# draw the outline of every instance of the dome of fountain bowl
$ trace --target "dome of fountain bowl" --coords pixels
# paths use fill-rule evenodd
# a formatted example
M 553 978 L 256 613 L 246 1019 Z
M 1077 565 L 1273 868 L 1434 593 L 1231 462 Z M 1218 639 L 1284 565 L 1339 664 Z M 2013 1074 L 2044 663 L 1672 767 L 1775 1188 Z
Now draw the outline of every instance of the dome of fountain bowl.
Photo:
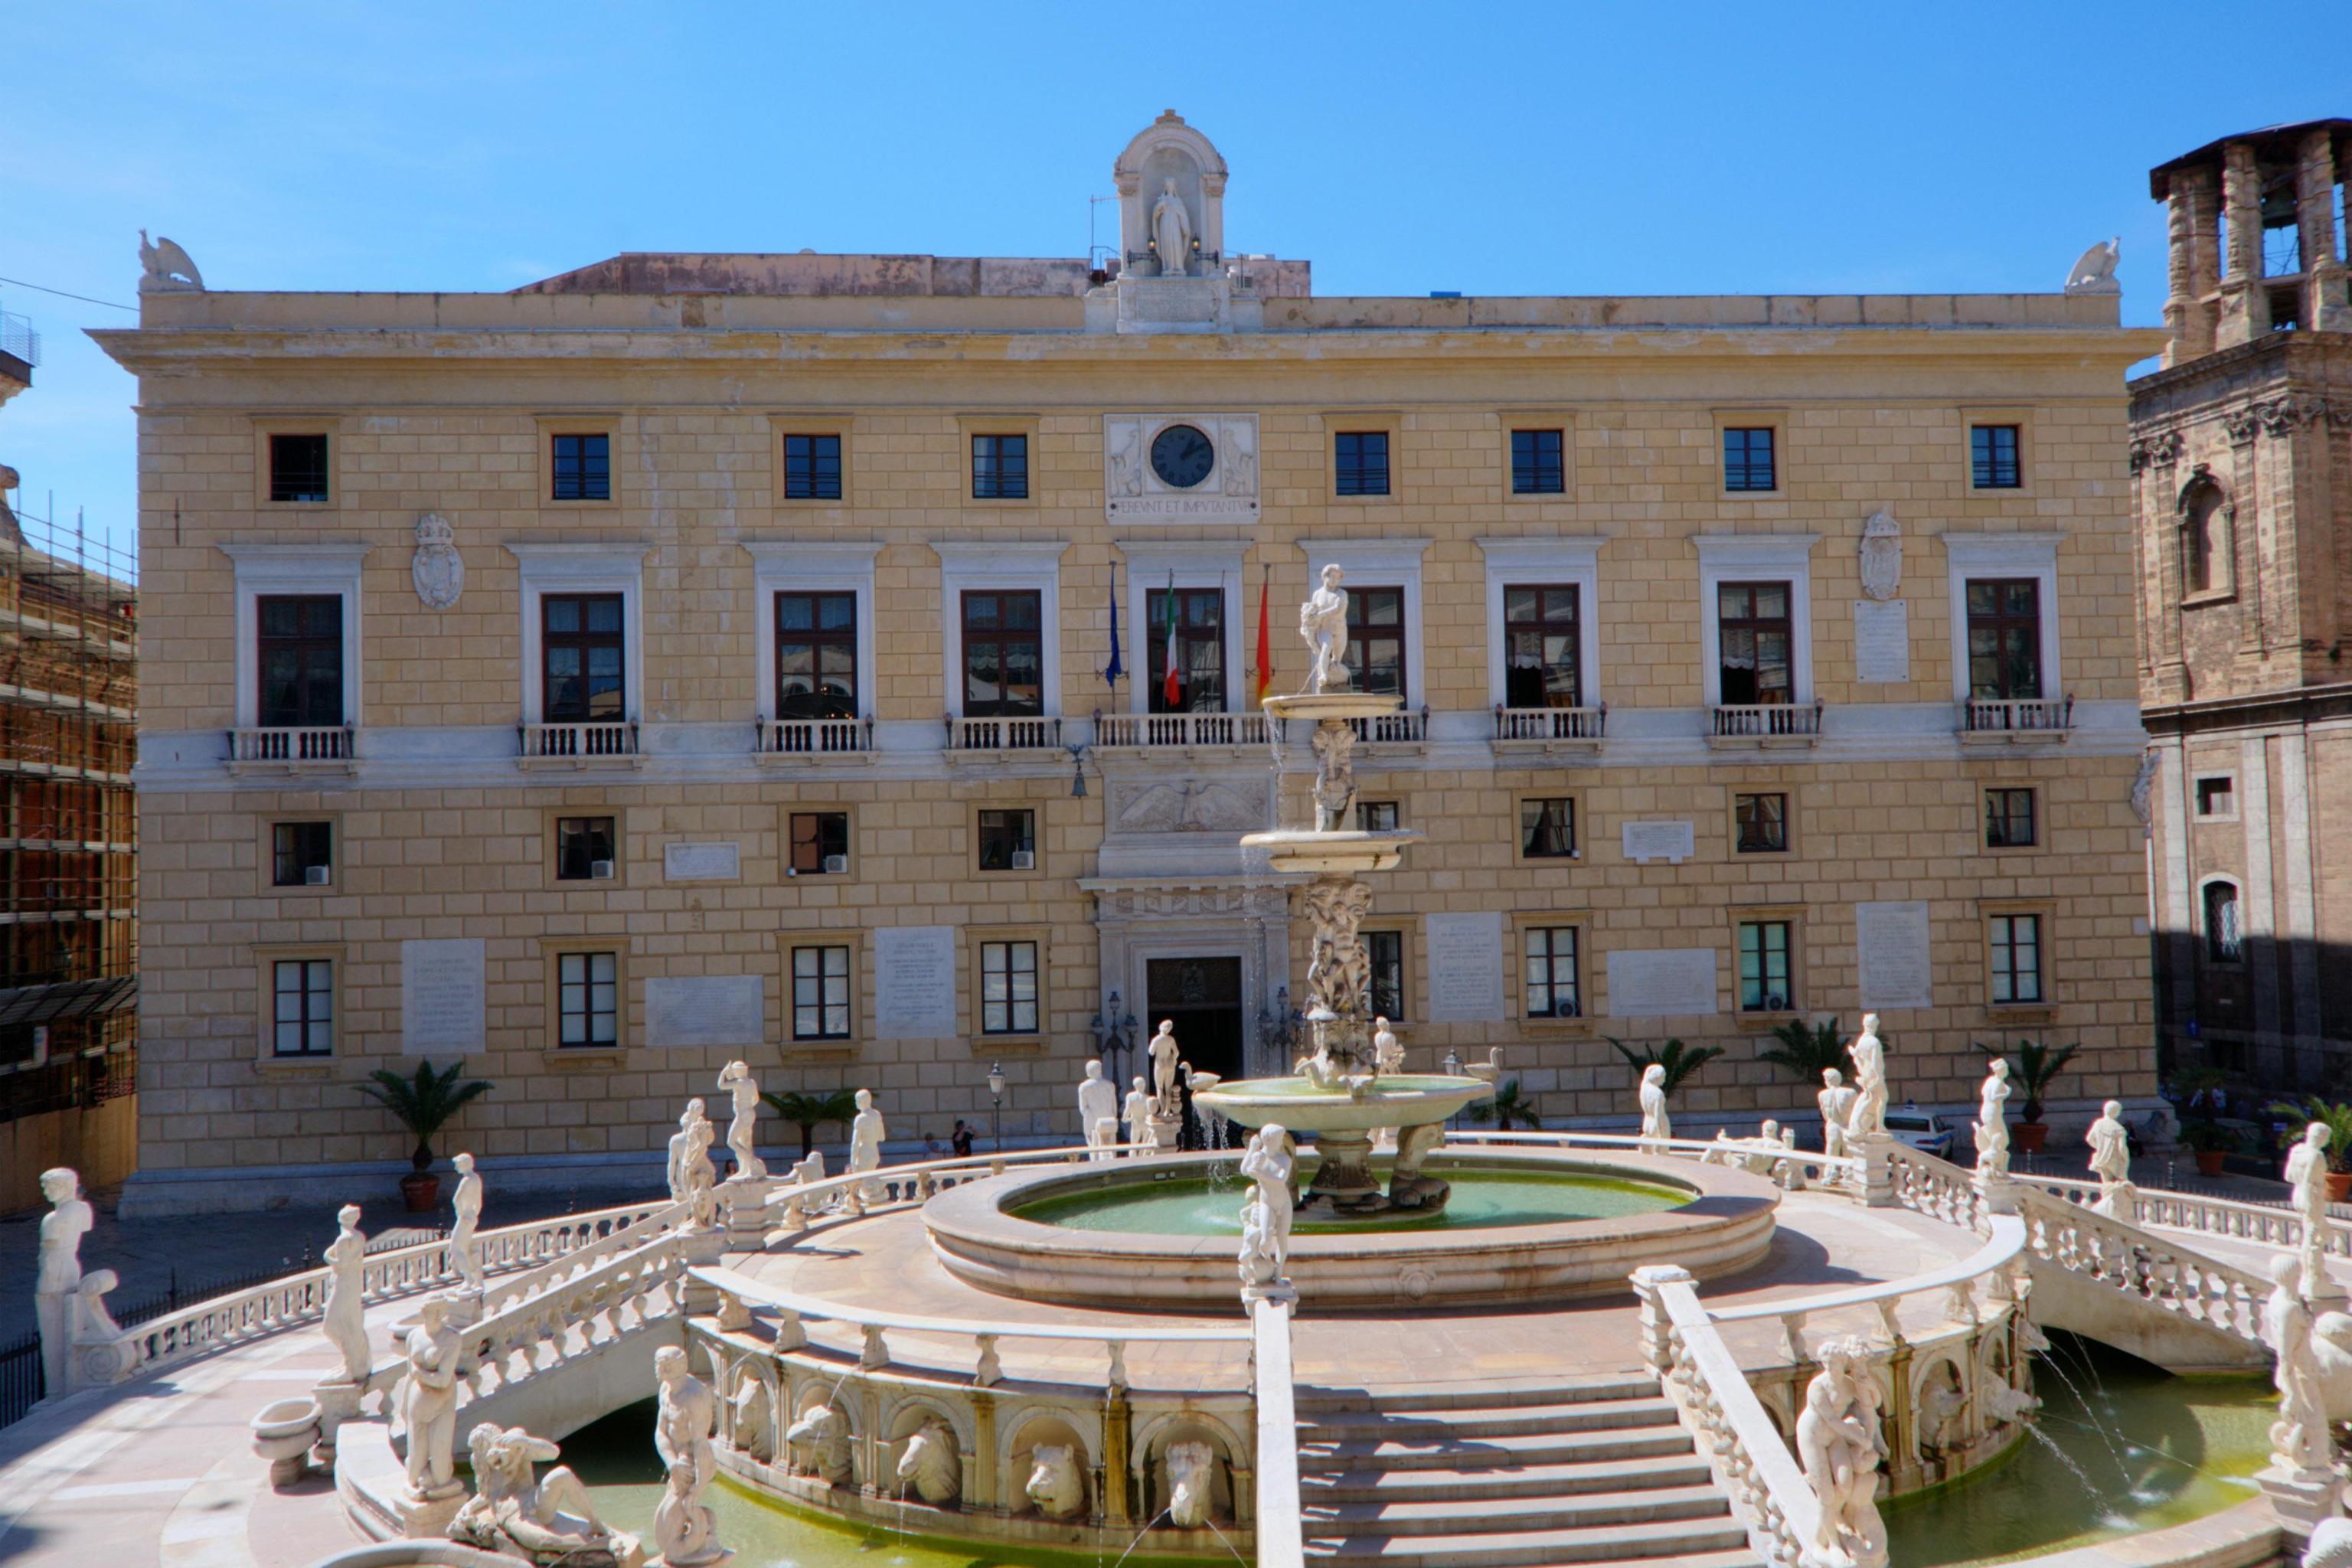
M 1423 1125 L 1445 1121 L 1473 1102 L 1493 1096 L 1494 1087 L 1475 1078 L 1411 1074 L 1381 1076 L 1360 1100 L 1344 1089 L 1320 1090 L 1304 1077 L 1233 1080 L 1193 1095 L 1193 1105 L 1214 1111 L 1239 1124 L 1255 1128 L 1273 1123 L 1293 1132 L 1368 1132 L 1381 1128 Z

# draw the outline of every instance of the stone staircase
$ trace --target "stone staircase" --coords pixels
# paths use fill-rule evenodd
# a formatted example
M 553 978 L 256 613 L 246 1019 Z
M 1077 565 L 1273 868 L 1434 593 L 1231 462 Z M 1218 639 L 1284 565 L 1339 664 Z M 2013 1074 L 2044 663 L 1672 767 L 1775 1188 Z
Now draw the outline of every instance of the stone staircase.
M 1546 1568 L 1667 1561 L 1695 1568 L 1761 1568 L 1674 1408 L 1646 1374 L 1629 1373 L 1488 1392 L 1411 1394 L 1373 1400 L 1363 1393 L 1298 1387 L 1300 1484 L 1307 1558 L 1311 1562 L 1376 1568 Z

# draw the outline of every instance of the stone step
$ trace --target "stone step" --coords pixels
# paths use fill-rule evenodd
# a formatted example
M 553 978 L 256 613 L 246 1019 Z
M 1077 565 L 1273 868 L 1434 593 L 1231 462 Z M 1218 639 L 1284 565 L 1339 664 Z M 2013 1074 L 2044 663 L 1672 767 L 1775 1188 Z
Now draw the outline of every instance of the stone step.
M 1377 1395 L 1358 1390 L 1298 1386 L 1294 1396 L 1297 1412 L 1360 1411 L 1375 1407 L 1383 1412 L 1452 1410 L 1468 1408 L 1570 1404 L 1598 1400 L 1619 1400 L 1655 1396 L 1659 1391 L 1656 1379 L 1643 1373 L 1626 1373 L 1496 1389 L 1437 1389 Z
M 1308 1501 L 1303 1514 L 1307 1534 L 1317 1538 L 1517 1534 L 1673 1521 L 1728 1520 L 1728 1503 L 1709 1481 L 1690 1485 L 1577 1495 L 1516 1498 L 1459 1497 L 1422 1500 L 1383 1500 L 1323 1506 Z
M 1428 1411 L 1333 1410 L 1300 1419 L 1301 1442 L 1340 1440 L 1370 1436 L 1406 1441 L 1418 1437 L 1433 1442 L 1517 1434 L 1628 1429 L 1675 1425 L 1678 1419 L 1674 1406 L 1654 1390 L 1644 1396 L 1521 1405 L 1486 1405 Z
M 1519 1465 L 1570 1464 L 1602 1459 L 1690 1455 L 1695 1452 L 1690 1435 L 1676 1424 L 1624 1430 L 1524 1432 L 1478 1438 L 1451 1437 L 1428 1431 L 1400 1435 L 1373 1424 L 1345 1436 L 1300 1441 L 1301 1475 L 1370 1469 L 1432 1470 Z
M 1305 1556 L 1309 1560 L 1340 1568 L 1553 1568 L 1670 1558 L 1677 1564 L 1729 1563 L 1753 1561 L 1742 1529 L 1727 1516 L 1708 1521 L 1666 1521 L 1509 1532 L 1371 1536 L 1315 1535 L 1310 1528 Z
M 1702 1484 L 1710 1479 L 1709 1466 L 1685 1445 L 1676 1451 L 1648 1458 L 1629 1458 L 1613 1445 L 1591 1462 L 1525 1464 L 1511 1458 L 1490 1468 L 1465 1455 L 1456 1466 L 1426 1468 L 1364 1468 L 1301 1475 L 1301 1494 L 1308 1505 L 1474 1497 L 1489 1499 L 1559 1496 Z

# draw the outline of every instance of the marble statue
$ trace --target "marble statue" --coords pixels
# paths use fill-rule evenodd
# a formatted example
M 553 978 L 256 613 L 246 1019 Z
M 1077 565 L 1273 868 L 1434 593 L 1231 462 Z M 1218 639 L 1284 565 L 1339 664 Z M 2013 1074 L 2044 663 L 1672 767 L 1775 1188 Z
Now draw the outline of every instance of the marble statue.
M 1965 1439 L 1964 1419 L 1967 1401 L 1958 1383 L 1958 1370 L 1950 1361 L 1941 1361 L 1924 1381 L 1919 1396 L 1916 1427 L 1922 1451 L 1940 1452 L 1952 1448 Z
M 2284 1252 L 2272 1255 L 2267 1268 L 2274 1286 L 2262 1310 L 2261 1335 L 2274 1355 L 2273 1381 L 2279 1395 L 2278 1418 L 2270 1430 L 2273 1466 L 2291 1473 L 2307 1474 L 2330 1469 L 2333 1462 L 2322 1371 L 2314 1346 L 2315 1315 L 2300 1290 L 2302 1263 L 2295 1256 Z
M 1310 669 L 1302 692 L 1315 694 L 1347 689 L 1349 676 L 1346 667 L 1348 595 L 1340 585 L 1345 573 L 1333 563 L 1323 567 L 1318 586 L 1300 606 L 1300 634 L 1310 650 Z
M 562 1561 L 575 1554 L 614 1552 L 617 1543 L 598 1515 L 585 1488 L 570 1468 L 559 1465 L 541 1477 L 535 1467 L 560 1458 L 560 1446 L 518 1426 L 503 1428 L 486 1421 L 476 1426 L 467 1438 L 476 1490 L 451 1524 L 449 1537 L 490 1552 L 507 1552 L 536 1562 Z
M 1667 1110 L 1664 1067 L 1653 1062 L 1644 1068 L 1641 1076 L 1637 1095 L 1641 1119 L 1641 1152 L 1646 1153 L 1664 1153 L 1664 1142 L 1673 1138 L 1671 1120 Z
M 1105 1145 L 1117 1143 L 1117 1125 L 1120 1109 L 1115 1086 L 1105 1078 L 1102 1064 L 1098 1059 L 1088 1059 L 1077 1093 L 1081 1134 L 1094 1152 L 1089 1158 L 1096 1161 L 1114 1159 L 1116 1154 Z M 1112 1132 L 1107 1140 L 1099 1134 L 1105 1122 L 1111 1123 Z
M 826 1176 L 825 1157 L 823 1150 L 813 1150 L 803 1160 L 794 1163 L 791 1169 L 791 1178 L 794 1184 L 803 1186 L 824 1180 Z
M 1345 722 L 1320 722 L 1309 737 L 1309 746 L 1318 763 L 1312 793 L 1317 813 L 1317 831 L 1334 832 L 1347 830 L 1357 790 L 1352 773 L 1352 750 L 1356 731 Z
M 689 1205 L 689 1225 L 695 1228 L 707 1228 L 716 1220 L 716 1167 L 708 1155 L 715 1133 L 704 1112 L 704 1100 L 690 1098 L 679 1119 L 679 1131 L 668 1141 L 667 1179 L 671 1200 Z
M 1208 1443 L 1195 1440 L 1171 1444 L 1164 1456 L 1168 1479 L 1168 1512 L 1171 1524 L 1178 1529 L 1196 1530 L 1209 1524 L 1213 1505 L 1216 1477 L 1216 1455 Z
M 340 1381 L 364 1388 L 372 1371 L 372 1350 L 363 1320 L 363 1272 L 367 1240 L 357 1226 L 362 1210 L 356 1205 L 344 1205 L 338 1212 L 339 1234 L 322 1253 L 329 1278 L 321 1329 L 341 1359 Z
M 1807 1183 L 1804 1163 L 1794 1157 L 1798 1152 L 1795 1127 L 1782 1128 L 1780 1137 L 1784 1157 L 1778 1162 L 1778 1182 L 1784 1191 L 1794 1192 L 1805 1190 Z
M 2116 237 L 2090 247 L 2070 268 L 2063 292 L 2068 295 L 2102 295 L 2121 293 L 2120 284 L 2115 275 L 2120 258 L 2120 238 Z
M 1807 1480 L 1821 1503 L 1819 1531 L 1808 1561 L 1864 1568 L 1883 1568 L 1886 1561 L 1885 1535 L 1875 1504 L 1878 1463 L 1885 1450 L 1880 1425 L 1878 1388 L 1864 1366 L 1866 1349 L 1859 1339 L 1837 1338 L 1823 1344 L 1819 1352 L 1822 1368 L 1809 1384 L 1797 1424 L 1796 1447 Z
M 2324 1251 L 2328 1227 L 2327 1162 L 2326 1152 L 2331 1131 L 2325 1122 L 2309 1122 L 2304 1138 L 2290 1148 L 2282 1174 L 2292 1189 L 2291 1206 L 2305 1223 L 2301 1247 L 2305 1297 L 2316 1300 L 2336 1295 L 2325 1270 Z
M 1152 1142 L 1149 1126 L 1153 1110 L 1153 1099 L 1145 1087 L 1145 1079 L 1140 1076 L 1132 1078 L 1130 1090 L 1124 1100 L 1122 1119 L 1125 1124 L 1127 1142 L 1131 1145 L 1150 1145 Z
M 750 1457 L 764 1462 L 774 1458 L 773 1426 L 771 1419 L 773 1393 L 766 1383 L 755 1374 L 745 1374 L 738 1386 L 731 1405 L 733 1446 Z
M 1187 274 L 1194 233 L 1189 209 L 1173 176 L 1163 179 L 1161 195 L 1155 200 L 1150 217 L 1151 237 L 1162 277 L 1181 277 Z
M 1070 1446 L 1038 1444 L 1032 1450 L 1032 1473 L 1024 1486 L 1024 1496 L 1040 1515 L 1052 1519 L 1068 1519 L 1078 1513 L 1085 1504 L 1085 1485 Z
M 1265 1208 L 1266 1244 L 1272 1254 L 1277 1277 L 1286 1269 L 1293 1221 L 1295 1161 L 1289 1152 L 1286 1131 L 1279 1125 L 1268 1123 L 1250 1138 L 1238 1167 L 1240 1174 L 1255 1183 L 1254 1202 Z
M 1980 1089 L 1979 1112 L 1976 1127 L 1976 1170 L 1994 1177 L 2007 1173 L 2009 1166 L 2010 1137 L 2004 1109 L 2011 1092 L 2009 1084 L 2009 1064 L 2006 1058 L 1994 1058 Z
M 762 1101 L 758 1083 L 745 1061 L 730 1061 L 719 1076 L 718 1088 L 731 1096 L 731 1117 L 726 1137 L 733 1163 L 732 1178 L 764 1179 L 768 1174 L 764 1163 L 756 1152 L 756 1122 Z
M 1404 1070 L 1405 1060 L 1403 1047 L 1391 1029 L 1389 1019 L 1384 1016 L 1375 1016 L 1373 1042 L 1377 1069 L 1381 1074 L 1398 1074 Z
M 2100 1180 L 2102 1194 L 2096 1205 L 2098 1212 L 2113 1215 L 2118 1213 L 2117 1194 L 2129 1189 L 2130 1163 L 2129 1133 L 2121 1118 L 2123 1110 L 2119 1102 L 2112 1100 L 2104 1103 L 2101 1115 L 2090 1125 L 2085 1137 L 2091 1151 L 2089 1168 Z M 2126 1212 L 2122 1217 L 2134 1217 Z
M 59 1394 L 68 1388 L 74 1309 L 84 1275 L 78 1252 L 83 1237 L 94 1226 L 94 1211 L 80 1194 L 79 1173 L 71 1168 L 59 1166 L 43 1172 L 39 1185 L 53 1208 L 40 1220 L 36 1285 L 36 1308 L 47 1388 Z
M 894 1472 L 902 1498 L 909 1489 L 925 1503 L 934 1507 L 952 1506 L 960 1497 L 961 1475 L 961 1456 L 956 1436 L 942 1421 L 933 1417 L 907 1438 Z
M 446 1301 L 429 1296 L 419 1303 L 417 1325 L 407 1335 L 404 1349 L 407 1365 L 398 1387 L 396 1403 L 406 1431 L 405 1471 L 411 1498 L 425 1501 L 456 1495 L 463 1489 L 455 1478 L 454 1444 L 457 1401 L 457 1384 L 459 1336 L 446 1324 Z
M 869 1173 L 880 1168 L 886 1131 L 883 1115 L 875 1108 L 871 1091 L 861 1087 L 854 1096 L 856 1111 L 850 1127 L 851 1138 L 845 1170 L 850 1173 Z M 859 1184 L 859 1196 L 869 1203 L 879 1199 L 879 1184 L 868 1181 Z
M 1276 1256 L 1272 1230 L 1272 1216 L 1254 1188 L 1241 1209 L 1242 1236 L 1237 1260 L 1237 1269 L 1245 1301 L 1253 1291 L 1262 1291 L 1276 1284 L 1280 1276 L 1281 1261 Z
M 791 1464 L 803 1473 L 820 1478 L 831 1485 L 842 1485 L 851 1478 L 853 1468 L 847 1419 L 828 1402 L 811 1405 L 786 1430 L 787 1451 Z
M 465 574 L 463 559 L 454 543 L 454 527 L 436 513 L 423 513 L 414 529 L 415 546 L 412 558 L 412 584 L 420 602 L 428 609 L 443 612 L 455 606 L 462 593 Z
M 460 1152 L 451 1161 L 459 1176 L 452 1199 L 453 1223 L 445 1246 L 446 1271 L 457 1277 L 467 1289 L 480 1291 L 485 1285 L 484 1268 L 476 1236 L 484 1198 L 484 1184 L 471 1152 Z
M 1864 1016 L 1861 1033 L 1852 1044 L 1849 1051 L 1855 1068 L 1855 1097 L 1845 1130 L 1845 1141 L 1850 1146 L 1867 1137 L 1885 1137 L 1885 1114 L 1888 1101 L 1883 1044 L 1878 1034 L 1879 1016 L 1874 1012 Z
M 1780 1145 L 1780 1128 L 1777 1120 L 1768 1118 L 1762 1121 L 1753 1152 L 1746 1158 L 1745 1168 L 1751 1173 L 1770 1175 L 1775 1173 L 1778 1163 L 1778 1152 Z
M 698 1568 L 724 1562 L 734 1554 L 717 1542 L 715 1510 L 699 1501 L 701 1488 L 697 1484 L 691 1466 L 682 1461 L 671 1464 L 667 1469 L 667 1488 L 655 1510 L 652 1531 L 657 1554 L 649 1563 L 666 1568 Z
M 139 256 L 143 271 L 138 286 L 138 292 L 204 291 L 205 285 L 193 260 L 183 247 L 166 237 L 151 243 L 146 229 L 141 228 Z
M 1164 1019 L 1147 1047 L 1151 1067 L 1155 1111 L 1162 1119 L 1181 1116 L 1182 1107 L 1177 1086 L 1177 1067 L 1181 1050 L 1172 1031 L 1172 1021 Z
M 716 1402 L 708 1385 L 691 1374 L 685 1350 L 667 1345 L 655 1352 L 655 1368 L 658 1387 L 655 1444 L 669 1480 L 669 1490 L 656 1516 L 655 1532 L 664 1560 L 674 1566 L 715 1562 L 721 1554 L 714 1537 L 715 1520 L 699 1500 L 716 1473 L 717 1460 L 711 1436 L 716 1421 Z M 669 1515 L 666 1531 L 663 1510 Z
M 2352 1519 L 2338 1517 L 2321 1520 L 2314 1525 L 2305 1550 L 2299 1560 L 2299 1568 L 2352 1568 Z
M 1823 1087 L 1817 1096 L 1817 1104 L 1823 1122 L 1823 1151 L 1826 1155 L 1842 1156 L 1847 1153 L 1845 1131 L 1857 1094 L 1856 1090 L 1843 1082 L 1843 1076 L 1838 1068 L 1824 1068 L 1822 1075 Z

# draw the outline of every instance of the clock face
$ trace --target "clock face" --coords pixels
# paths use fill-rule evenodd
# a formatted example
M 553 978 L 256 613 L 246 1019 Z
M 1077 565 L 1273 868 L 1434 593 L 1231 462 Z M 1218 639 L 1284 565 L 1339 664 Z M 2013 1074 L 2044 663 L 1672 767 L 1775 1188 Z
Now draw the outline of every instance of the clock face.
M 1153 440 L 1150 453 L 1153 471 L 1162 482 L 1174 489 L 1189 489 L 1198 485 L 1210 474 L 1215 458 L 1212 441 L 1199 428 L 1179 423 L 1166 427 Z

